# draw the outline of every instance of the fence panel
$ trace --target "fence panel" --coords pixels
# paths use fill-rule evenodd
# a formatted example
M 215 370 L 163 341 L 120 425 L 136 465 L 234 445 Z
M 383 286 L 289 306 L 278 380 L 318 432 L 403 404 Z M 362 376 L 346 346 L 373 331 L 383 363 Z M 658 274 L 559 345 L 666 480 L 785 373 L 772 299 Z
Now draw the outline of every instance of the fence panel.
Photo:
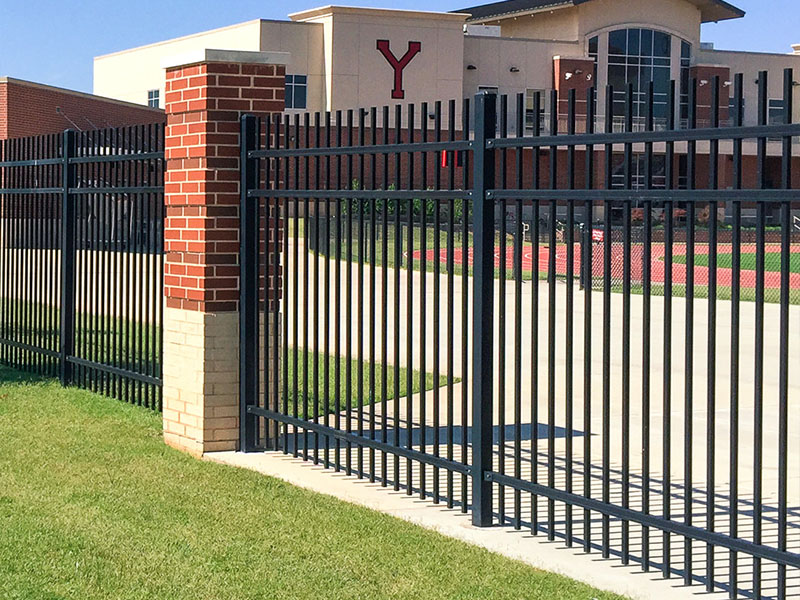
M 252 212 L 243 232 L 243 309 L 249 316 L 242 329 L 242 418 L 245 448 L 277 450 L 471 512 L 475 525 L 504 524 L 608 556 L 737 597 L 800 596 L 800 430 L 791 416 L 791 398 L 800 387 L 795 371 L 797 306 L 793 212 L 799 209 L 800 125 L 766 125 L 766 74 L 759 76 L 760 125 L 743 126 L 744 77 L 735 77 L 732 125 L 721 127 L 723 81 L 713 79 L 710 107 L 697 107 L 697 81 L 690 84 L 688 122 L 679 124 L 674 83 L 669 94 L 668 124 L 655 127 L 652 86 L 644 127 L 633 125 L 634 90 L 626 90 L 625 115 L 614 115 L 614 90 L 606 90 L 606 114 L 598 116 L 595 91 L 549 100 L 564 111 L 526 131 L 525 102 L 485 96 L 460 104 L 436 105 L 389 108 L 261 121 L 246 116 L 242 210 Z M 786 71 L 785 106 L 791 106 L 792 72 Z
M 0 342 L 3 363 L 44 375 L 59 375 L 64 385 L 76 385 L 160 410 L 163 261 L 163 126 L 149 125 L 0 141 L 0 201 L 2 205 L 2 241 L 0 252 L 3 303 L 0 312 Z
M 50 376 L 58 376 L 61 339 L 60 332 L 60 287 L 61 209 L 62 151 L 63 135 L 49 135 L 35 138 L 13 139 L 0 142 L 0 191 L 2 200 L 0 230 L 0 292 L 2 299 L 0 310 L 0 358 L 5 363 Z
M 498 168 L 515 152 L 534 157 L 509 175 L 510 184 L 488 192 L 501 212 L 531 210 L 531 246 L 518 234 L 513 255 L 501 242 L 495 249 L 502 265 L 513 261 L 515 271 L 533 268 L 530 294 L 499 276 L 497 296 L 515 298 L 515 311 L 502 311 L 497 325 L 499 355 L 513 357 L 513 365 L 498 369 L 496 426 L 500 434 L 493 473 L 496 520 L 622 560 L 716 590 L 727 590 L 730 596 L 783 598 L 800 594 L 797 583 L 800 545 L 798 530 L 800 436 L 789 416 L 790 397 L 799 387 L 789 367 L 797 356 L 791 322 L 797 317 L 791 263 L 799 248 L 793 241 L 791 211 L 800 207 L 800 196 L 792 188 L 792 173 L 800 164 L 797 125 L 767 126 L 763 110 L 759 128 L 741 127 L 743 77 L 736 77 L 734 104 L 740 108 L 736 127 L 719 128 L 721 81 L 712 81 L 711 128 L 697 129 L 696 81 L 690 88 L 689 128 L 677 129 L 673 118 L 666 129 L 655 132 L 651 118 L 644 132 L 635 132 L 632 121 L 633 89 L 627 89 L 626 131 L 574 135 L 579 117 L 589 132 L 595 124 L 591 111 L 578 116 L 576 95 L 571 93 L 566 102 L 568 132 L 561 136 L 553 122 L 548 137 L 501 136 L 486 143 L 500 153 Z M 768 184 L 768 162 L 781 168 L 779 186 Z M 657 155 L 667 166 L 662 181 L 656 181 Z M 518 328 L 512 340 L 505 332 L 504 317 Z M 638 154 L 645 165 L 643 179 L 636 181 Z M 758 84 L 765 107 L 766 79 L 762 74 Z M 789 99 L 793 74 L 787 72 L 785 90 Z M 743 212 L 754 212 L 754 222 L 744 224 Z M 616 122 L 609 102 L 605 122 Z M 523 430 L 529 420 L 533 425 L 529 439 Z M 591 107 L 593 91 L 583 101 Z M 669 102 L 675 112 L 674 88 Z M 527 366 L 530 377 L 518 376 Z M 508 112 L 501 99 L 500 114 Z
M 470 142 L 456 140 L 462 129 L 459 117 L 468 122 L 470 103 L 410 108 L 408 112 L 386 108 L 265 122 L 248 117 L 244 125 L 253 137 L 249 153 L 252 171 L 243 182 L 269 180 L 268 187 L 252 186 L 242 199 L 242 211 L 257 210 L 250 220 L 252 237 L 243 248 L 260 248 L 256 263 L 248 263 L 243 253 L 243 313 L 253 317 L 243 335 L 243 370 L 259 382 L 243 388 L 247 447 L 275 448 L 359 477 L 466 510 L 470 492 L 468 352 L 469 270 L 458 257 L 470 255 L 472 246 L 467 166 L 471 160 Z M 264 280 L 283 282 L 282 302 L 274 302 L 274 285 L 264 296 Z M 267 425 L 255 426 L 254 416 L 266 417 Z M 263 340 L 259 346 L 253 331 L 259 331 Z

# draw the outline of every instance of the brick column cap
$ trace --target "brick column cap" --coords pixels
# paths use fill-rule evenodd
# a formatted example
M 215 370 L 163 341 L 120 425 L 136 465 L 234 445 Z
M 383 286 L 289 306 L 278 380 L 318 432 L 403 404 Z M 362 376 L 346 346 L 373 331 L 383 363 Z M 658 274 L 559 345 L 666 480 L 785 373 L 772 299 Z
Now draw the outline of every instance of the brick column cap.
M 710 69 L 730 70 L 730 65 L 719 64 L 713 63 L 697 63 L 690 66 L 693 69 L 703 68 Z
M 594 63 L 594 59 L 590 57 L 584 56 L 573 56 L 557 55 L 553 55 L 553 61 L 567 60 L 574 61 L 581 61 Z
M 163 69 L 172 69 L 184 67 L 196 64 L 209 63 L 248 64 L 287 65 L 291 56 L 289 52 L 267 51 L 246 51 L 203 48 L 165 58 L 160 62 Z

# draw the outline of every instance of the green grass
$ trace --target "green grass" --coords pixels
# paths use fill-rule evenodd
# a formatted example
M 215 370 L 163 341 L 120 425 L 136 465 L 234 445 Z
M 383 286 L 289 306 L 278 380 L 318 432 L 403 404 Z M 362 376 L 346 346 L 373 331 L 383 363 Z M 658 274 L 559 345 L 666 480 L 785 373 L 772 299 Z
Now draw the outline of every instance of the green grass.
M 141 363 L 146 371 L 148 361 L 152 360 L 153 348 L 160 346 L 162 333 L 158 325 L 151 322 L 140 322 L 110 315 L 97 315 L 81 312 L 75 314 L 75 344 L 76 352 L 79 356 L 98 362 L 109 364 L 115 363 L 122 368 L 138 372 Z M 34 346 L 57 350 L 60 326 L 60 307 L 51 307 L 44 304 L 10 299 L 0 299 L 0 314 L 9 314 L 9 320 L 16 324 L 12 338 L 19 340 L 32 340 Z
M 755 302 L 756 298 L 755 288 L 740 287 L 740 301 L 745 302 Z M 773 288 L 765 289 L 765 303 L 780 303 L 780 290 Z M 732 287 L 719 285 L 715 296 L 719 300 L 732 300 Z M 709 298 L 709 287 L 704 285 L 694 285 L 694 298 L 705 299 Z M 673 284 L 672 297 L 687 298 L 687 286 L 683 284 Z M 663 297 L 665 288 L 663 283 L 652 283 L 651 288 L 651 296 Z M 800 305 L 800 290 L 790 289 L 789 294 L 789 303 L 793 305 Z M 641 283 L 632 283 L 630 292 L 635 295 L 643 295 L 644 289 Z M 611 286 L 611 291 L 615 293 L 623 293 L 624 289 L 622 284 L 616 283 Z M 602 289 L 602 280 L 596 280 L 596 289 Z
M 387 240 L 382 237 L 382 226 L 379 221 L 376 226 L 375 265 L 382 266 L 384 253 L 387 254 L 386 266 L 393 268 L 397 264 L 396 253 L 398 247 L 396 230 L 393 223 L 389 223 Z M 444 253 L 448 246 L 448 232 L 443 230 L 436 232 L 433 227 L 432 217 L 430 217 L 423 238 L 422 229 L 417 223 L 413 228 L 413 251 L 422 250 L 424 245 L 425 250 L 429 252 L 433 250 L 437 235 L 439 239 L 440 252 Z M 408 229 L 403 225 L 400 248 L 403 254 L 400 263 L 404 269 L 408 267 Z M 431 259 L 425 261 L 425 271 L 430 273 L 437 272 L 447 274 L 447 265 L 444 257 L 438 263 Z M 358 241 L 357 223 L 353 224 L 352 261 L 357 263 L 360 253 Z M 464 235 L 458 223 L 453 236 L 453 244 L 456 249 L 462 249 L 464 245 Z M 348 242 L 343 224 L 341 245 L 342 245 L 341 255 L 343 260 L 347 260 Z M 454 260 L 454 276 L 462 276 L 465 265 Z M 301 218 L 298 231 L 301 241 L 309 227 Z M 412 271 L 422 271 L 422 261 L 417 258 L 413 260 Z M 371 249 L 364 247 L 364 262 L 371 265 Z M 334 234 L 331 232 L 331 257 L 335 257 L 336 245 Z M 467 248 L 473 248 L 474 244 L 472 232 L 467 232 Z M 532 280 L 533 270 L 523 270 L 523 280 Z M 513 279 L 513 271 L 510 267 L 506 269 L 505 277 L 509 280 Z M 293 218 L 288 229 L 293 240 L 295 226 Z M 507 248 L 513 248 L 513 237 L 509 234 L 507 238 Z M 495 247 L 499 247 L 500 235 L 495 233 Z M 500 278 L 500 269 L 495 267 L 494 278 Z M 469 276 L 473 274 L 473 267 L 466 264 Z M 368 236 L 371 235 L 370 224 L 366 222 Z
M 344 410 L 348 396 L 347 357 L 342 355 L 337 361 L 335 356 L 317 353 L 317 387 L 314 395 L 314 351 L 301 350 L 297 353 L 298 369 L 298 412 L 301 417 L 314 414 L 314 402 L 317 401 L 317 415 L 336 412 L 336 367 L 338 361 L 339 379 L 338 383 L 340 410 Z M 365 360 L 360 371 L 358 359 L 350 359 L 350 388 L 351 406 L 355 408 L 372 404 L 373 397 L 377 403 L 382 401 L 383 369 L 380 363 L 375 363 L 375 395 L 370 395 L 370 362 Z M 294 367 L 295 353 L 290 347 L 288 364 L 289 398 L 289 411 L 292 412 L 295 398 L 294 385 L 295 371 Z M 386 370 L 387 392 L 387 401 L 395 398 L 394 389 L 395 366 L 387 365 Z M 402 366 L 399 370 L 399 396 L 405 396 L 408 390 L 407 383 L 408 369 Z M 415 368 L 411 373 L 412 377 L 411 393 L 420 392 L 421 372 Z M 425 390 L 432 390 L 436 385 L 432 372 L 426 372 L 425 377 Z M 326 361 L 328 368 L 328 390 L 326 403 L 325 382 L 325 369 Z M 448 378 L 440 375 L 437 386 L 445 386 Z M 304 373 L 306 377 L 309 392 L 305 394 Z M 304 358 L 307 363 L 307 371 L 304 372 Z M 361 394 L 359 397 L 359 380 L 361 384 Z M 459 382 L 460 378 L 455 378 L 453 382 Z
M 765 261 L 765 268 L 766 272 L 780 272 L 781 264 L 781 253 L 777 252 L 766 252 L 764 257 Z M 752 252 L 743 252 L 741 255 L 741 270 L 756 270 L 756 253 Z M 733 266 L 733 253 L 721 253 L 717 255 L 717 264 L 718 268 L 731 269 Z M 800 273 L 800 253 L 790 253 L 789 268 L 791 273 Z M 694 254 L 694 262 L 696 266 L 709 267 L 709 254 Z M 687 255 L 682 254 L 673 256 L 674 263 L 687 264 Z
M 391 517 L 298 488 L 260 474 L 196 460 L 164 445 L 159 415 L 84 391 L 62 388 L 50 381 L 30 381 L 12 370 L 0 370 L 0 598 L 11 600 L 176 600 L 323 599 L 408 598 L 610 600 L 617 597 L 553 574 L 548 574 Z

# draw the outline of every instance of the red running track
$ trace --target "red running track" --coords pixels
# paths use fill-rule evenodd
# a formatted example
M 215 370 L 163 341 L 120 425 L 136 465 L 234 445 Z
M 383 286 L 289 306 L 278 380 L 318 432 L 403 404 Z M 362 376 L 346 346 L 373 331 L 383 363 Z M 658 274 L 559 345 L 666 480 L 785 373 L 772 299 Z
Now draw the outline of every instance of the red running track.
M 657 283 L 665 283 L 665 245 L 660 243 L 651 245 L 651 281 Z M 631 271 L 633 281 L 643 280 L 644 250 L 642 245 L 636 244 L 631 247 Z M 622 277 L 623 269 L 623 245 L 614 242 L 611 249 L 612 277 L 618 279 Z M 603 244 L 592 244 L 592 270 L 594 279 L 603 277 Z M 567 275 L 567 247 L 563 243 L 556 246 L 556 274 Z M 539 272 L 548 273 L 550 254 L 549 246 L 541 245 L 538 250 Z M 688 271 L 687 265 L 673 262 L 673 284 L 685 284 Z M 532 271 L 534 262 L 534 247 L 525 244 L 523 251 L 522 265 L 523 271 Z M 708 285 L 710 268 L 705 266 L 694 266 L 695 285 Z M 753 289 L 756 287 L 756 272 L 752 270 L 741 270 L 741 287 Z M 717 283 L 721 286 L 729 286 L 732 281 L 732 269 L 717 267 Z M 767 271 L 765 275 L 765 287 L 771 289 L 780 289 L 780 273 Z M 572 272 L 577 276 L 581 258 L 580 244 L 574 246 L 574 265 Z M 506 267 L 509 271 L 513 270 L 514 249 L 510 243 L 507 248 Z M 794 290 L 800 289 L 800 273 L 790 273 L 790 288 Z M 673 256 L 685 256 L 687 252 L 686 244 L 673 244 Z M 695 255 L 708 254 L 709 246 L 705 244 L 695 244 Z M 453 259 L 458 264 L 463 264 L 463 248 L 455 248 Z M 729 244 L 718 244 L 718 254 L 732 253 L 732 246 Z M 741 248 L 742 254 L 755 253 L 755 244 L 743 244 Z M 766 253 L 780 253 L 780 246 L 776 244 L 767 244 Z M 501 264 L 501 251 L 495 248 L 495 266 L 499 268 Z M 434 250 L 427 250 L 426 255 L 427 261 L 435 261 Z M 468 249 L 468 264 L 473 265 L 473 248 Z M 441 262 L 445 264 L 447 257 L 447 249 L 440 251 Z M 420 259 L 423 253 L 419 250 L 414 252 L 414 259 Z

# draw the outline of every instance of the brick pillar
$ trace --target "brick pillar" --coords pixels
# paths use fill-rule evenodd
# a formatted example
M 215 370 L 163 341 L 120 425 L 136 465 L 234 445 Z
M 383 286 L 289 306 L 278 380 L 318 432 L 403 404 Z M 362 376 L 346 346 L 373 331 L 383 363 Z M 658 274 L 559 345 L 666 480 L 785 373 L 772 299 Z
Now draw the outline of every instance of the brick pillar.
M 690 80 L 696 78 L 698 82 L 697 95 L 697 118 L 699 127 L 710 127 L 712 115 L 712 102 L 713 80 L 714 76 L 719 76 L 719 118 L 723 122 L 729 118 L 729 101 L 732 91 L 730 68 L 726 66 L 706 65 L 697 65 L 690 68 Z
M 165 195 L 166 211 L 165 236 L 164 391 L 163 421 L 165 442 L 196 455 L 211 451 L 238 449 L 238 366 L 239 184 L 239 121 L 242 113 L 263 114 L 283 112 L 286 53 L 205 50 L 167 61 L 165 106 L 167 115 Z
M 569 90 L 576 89 L 576 115 L 586 115 L 587 109 L 586 102 L 587 92 L 589 88 L 597 84 L 594 80 L 594 60 L 589 58 L 573 58 L 553 56 L 554 89 L 558 91 L 558 115 L 568 115 Z

